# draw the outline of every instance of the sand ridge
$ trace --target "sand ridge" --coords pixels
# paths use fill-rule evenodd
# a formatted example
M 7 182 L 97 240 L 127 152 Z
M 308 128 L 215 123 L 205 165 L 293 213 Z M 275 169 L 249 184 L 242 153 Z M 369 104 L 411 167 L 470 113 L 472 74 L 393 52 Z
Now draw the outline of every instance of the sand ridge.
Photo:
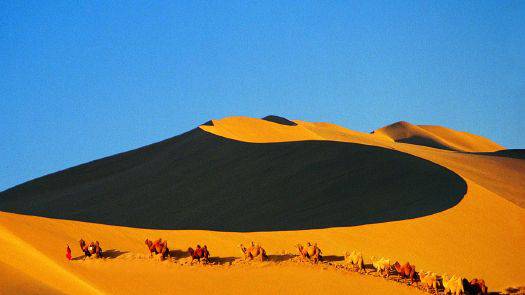
M 452 129 L 440 126 L 424 125 L 414 125 L 404 121 L 402 121 L 383 127 L 372 133 L 389 138 L 396 142 L 401 142 L 432 147 L 467 152 L 492 152 L 505 149 L 504 147 L 484 137 L 470 133 L 457 131 Z

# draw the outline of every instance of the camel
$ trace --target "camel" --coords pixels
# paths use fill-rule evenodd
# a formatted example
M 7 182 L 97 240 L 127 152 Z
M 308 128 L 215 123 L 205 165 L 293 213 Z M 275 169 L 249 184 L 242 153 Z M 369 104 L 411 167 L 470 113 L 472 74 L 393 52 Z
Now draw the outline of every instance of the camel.
M 377 273 L 381 274 L 383 277 L 383 272 L 384 274 L 384 276 L 387 277 L 389 276 L 389 271 L 391 267 L 391 265 L 390 260 L 382 257 L 382 258 L 377 259 L 373 256 L 372 255 L 371 259 L 373 267 L 376 269 Z
M 411 284 L 415 282 L 415 274 L 416 274 L 415 270 L 415 266 L 410 264 L 411 263 L 407 262 L 403 265 L 402 265 L 397 261 L 396 261 L 393 266 L 401 278 L 409 278 Z
M 459 295 L 464 293 L 464 289 L 462 279 L 455 276 L 452 276 L 450 279 L 445 275 L 442 276 L 442 281 L 444 288 L 444 294 L 446 294 Z
M 357 268 L 359 272 L 360 271 L 364 270 L 364 261 L 363 256 L 361 252 L 357 252 L 354 250 L 350 253 L 346 252 L 345 255 L 344 254 L 346 264 L 351 264 L 354 269 Z
M 163 241 L 160 238 L 154 242 L 148 239 L 145 240 L 145 243 L 148 248 L 148 250 L 150 253 L 150 257 L 152 257 L 154 253 L 156 255 L 160 254 L 161 256 L 160 255 L 161 260 L 168 258 L 170 254 L 169 249 L 167 245 L 167 241 Z
M 205 245 L 202 247 L 199 245 L 198 244 L 195 250 L 190 247 L 188 248 L 188 252 L 191 258 L 191 264 L 196 258 L 200 263 L 200 261 L 202 258 L 204 263 L 209 263 L 209 255 L 210 255 L 206 245 Z
M 488 288 L 485 284 L 485 282 L 483 279 L 479 279 L 475 278 L 469 282 L 467 279 L 463 278 L 462 281 L 463 288 L 466 294 L 477 294 L 475 295 L 481 294 L 488 294 Z
M 420 271 L 419 274 L 420 280 L 423 285 L 423 286 L 428 293 L 432 287 L 434 293 L 438 294 L 437 293 L 438 283 L 437 275 L 436 273 L 426 272 Z
M 81 249 L 84 253 L 86 257 L 90 257 L 94 254 L 96 258 L 101 258 L 102 256 L 102 250 L 98 241 L 92 242 L 88 245 L 86 243 L 83 239 L 80 239 L 79 243 Z
M 245 260 L 258 260 L 263 261 L 268 260 L 268 256 L 267 256 L 265 251 L 259 244 L 255 244 L 251 241 L 251 246 L 247 248 L 242 245 L 244 244 L 240 244 L 240 247 L 243 254 Z
M 316 263 L 321 260 L 322 260 L 321 250 L 317 245 L 317 243 L 316 243 L 312 245 L 309 241 L 305 247 L 304 247 L 300 244 L 297 245 L 299 251 L 301 256 L 301 260 L 306 260 L 314 262 L 312 263 Z

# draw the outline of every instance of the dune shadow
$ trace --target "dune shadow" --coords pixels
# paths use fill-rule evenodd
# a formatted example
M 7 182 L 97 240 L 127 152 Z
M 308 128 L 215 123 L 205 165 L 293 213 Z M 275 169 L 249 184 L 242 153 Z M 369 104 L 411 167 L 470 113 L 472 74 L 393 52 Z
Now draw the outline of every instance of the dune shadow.
M 525 159 L 525 149 L 505 149 L 507 150 L 502 150 L 494 152 L 474 152 L 470 153 L 468 152 L 464 152 L 462 153 L 469 154 L 485 155 L 494 156 L 505 157 L 519 159 Z
M 291 254 L 282 254 L 280 255 L 268 255 L 268 260 L 274 262 L 280 262 L 289 261 L 293 259 L 299 255 Z
M 279 124 L 283 125 L 292 126 L 297 126 L 297 123 L 294 122 L 282 117 L 273 115 L 269 115 L 262 118 L 262 120 L 263 120 Z
M 467 190 L 466 182 L 457 174 L 430 161 L 404 153 L 379 147 L 352 143 L 315 140 L 271 143 L 247 143 L 224 138 L 198 128 L 184 134 L 134 150 L 94 161 L 38 178 L 14 187 L 0 193 L 0 210 L 14 213 L 123 226 L 156 229 L 234 231 L 241 232 L 299 230 L 362 225 L 409 219 L 434 214 L 453 207 L 461 201 Z M 191 210 L 183 210 L 185 204 L 191 204 Z
M 420 136 L 410 136 L 410 137 L 397 140 L 395 141 L 397 142 L 410 144 L 424 146 L 441 149 L 446 150 L 454 150 L 448 146 L 442 144 L 432 139 Z

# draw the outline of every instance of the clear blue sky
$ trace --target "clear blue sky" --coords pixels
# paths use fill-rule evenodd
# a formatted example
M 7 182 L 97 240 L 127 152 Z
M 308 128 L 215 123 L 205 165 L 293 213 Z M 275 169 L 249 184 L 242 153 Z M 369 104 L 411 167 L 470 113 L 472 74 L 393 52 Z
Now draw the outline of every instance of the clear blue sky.
M 4 1 L 0 5 L 0 190 L 39 176 L 88 161 L 148 144 L 182 133 L 210 119 L 234 115 L 258 117 L 275 114 L 294 119 L 332 122 L 358 131 L 370 131 L 399 120 L 405 120 L 417 124 L 437 124 L 486 136 L 509 148 L 525 148 L 525 1 L 354 1 L 240 2 L 139 1 L 143 4 L 94 2 L 58 1 Z

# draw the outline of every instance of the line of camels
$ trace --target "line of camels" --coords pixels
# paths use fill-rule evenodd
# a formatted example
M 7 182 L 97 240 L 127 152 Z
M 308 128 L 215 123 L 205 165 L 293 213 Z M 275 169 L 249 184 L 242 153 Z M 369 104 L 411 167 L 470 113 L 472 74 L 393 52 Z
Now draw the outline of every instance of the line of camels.
M 469 280 L 463 277 L 449 276 L 445 274 L 440 276 L 434 272 L 420 270 L 416 271 L 416 267 L 408 262 L 401 264 L 397 261 L 391 264 L 391 260 L 383 257 L 377 258 L 372 255 L 370 265 L 365 264 L 363 256 L 361 252 L 353 251 L 344 253 L 344 265 L 337 265 L 338 268 L 344 268 L 364 274 L 375 273 L 380 276 L 388 279 L 395 274 L 398 281 L 405 282 L 409 285 L 415 286 L 431 293 L 437 294 L 442 291 L 446 294 L 458 295 L 463 294 L 488 294 L 488 288 L 483 279 L 476 278 L 469 281 Z M 298 250 L 300 262 L 310 262 L 316 264 L 323 261 L 322 250 L 314 243 L 307 242 L 305 246 L 298 244 L 296 246 Z M 270 260 L 264 248 L 256 243 L 253 242 L 247 247 L 240 243 L 240 249 L 245 261 L 258 261 L 262 262 Z M 160 260 L 171 259 L 170 252 L 167 241 L 160 239 L 153 241 L 146 238 L 145 242 L 151 258 L 155 254 Z M 191 265 L 195 261 L 205 264 L 210 263 L 210 253 L 206 245 L 201 246 L 197 245 L 194 250 L 191 246 L 186 250 L 191 260 Z M 88 244 L 82 239 L 79 241 L 82 252 L 88 257 L 103 258 L 104 254 L 98 241 L 92 242 Z M 67 248 L 67 256 L 69 260 L 72 254 L 68 245 Z

